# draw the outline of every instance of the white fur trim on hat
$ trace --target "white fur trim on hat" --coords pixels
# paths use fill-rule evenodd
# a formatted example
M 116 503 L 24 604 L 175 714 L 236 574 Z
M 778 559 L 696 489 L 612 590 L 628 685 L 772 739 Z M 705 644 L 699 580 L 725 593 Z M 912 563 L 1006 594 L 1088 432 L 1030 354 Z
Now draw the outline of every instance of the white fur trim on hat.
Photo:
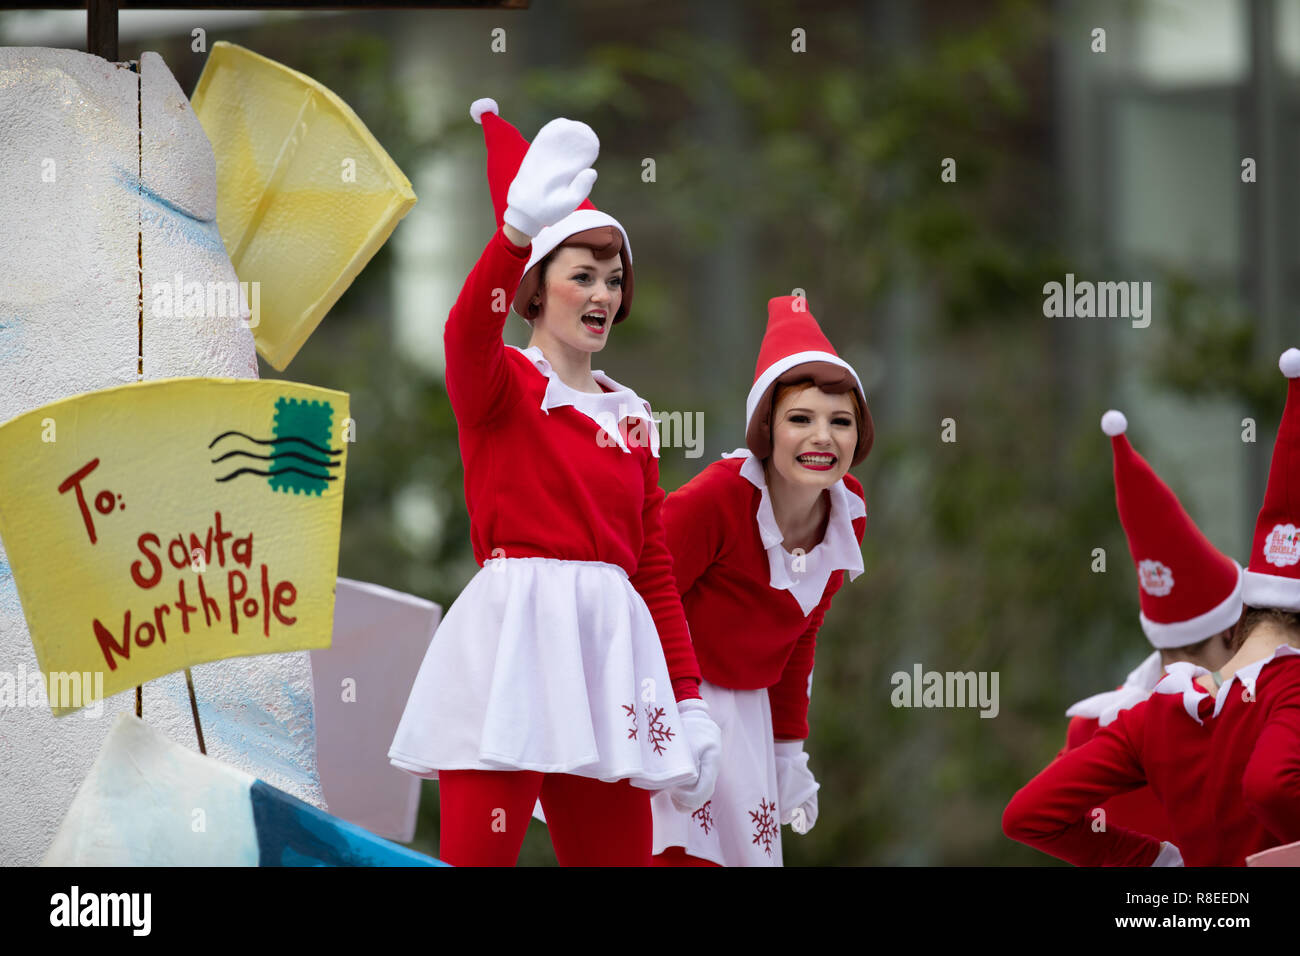
M 1230 595 L 1214 608 L 1189 620 L 1171 623 L 1157 623 L 1140 613 L 1141 626 L 1151 644 L 1158 648 L 1175 648 L 1197 643 L 1233 626 L 1242 615 L 1243 603 L 1243 583 L 1248 574 L 1234 561 L 1238 571 L 1237 583 Z M 1300 580 L 1295 585 L 1300 589 Z
M 470 113 L 471 117 L 475 123 L 482 124 L 482 116 L 485 112 L 499 115 L 499 108 L 497 102 L 491 98 L 482 98 L 474 100 L 470 107 Z
M 1253 607 L 1279 609 L 1300 612 L 1300 580 L 1292 578 L 1249 571 L 1245 572 L 1243 595 L 1244 603 Z
M 748 395 L 746 409 L 746 431 L 752 421 L 758 404 L 770 386 L 785 372 L 798 365 L 813 362 L 822 362 L 842 367 L 851 373 L 859 392 L 865 400 L 865 391 L 856 372 L 849 363 L 835 355 L 824 351 L 812 350 L 792 354 L 774 363 L 765 370 L 755 382 Z
M 1101 428 L 1106 435 L 1112 437 L 1125 433 L 1128 425 L 1126 417 L 1122 412 L 1113 409 L 1106 412 L 1101 419 Z
M 1279 360 L 1279 367 L 1283 374 L 1288 378 L 1295 378 L 1300 377 L 1300 349 L 1295 348 L 1291 348 L 1283 352 Z

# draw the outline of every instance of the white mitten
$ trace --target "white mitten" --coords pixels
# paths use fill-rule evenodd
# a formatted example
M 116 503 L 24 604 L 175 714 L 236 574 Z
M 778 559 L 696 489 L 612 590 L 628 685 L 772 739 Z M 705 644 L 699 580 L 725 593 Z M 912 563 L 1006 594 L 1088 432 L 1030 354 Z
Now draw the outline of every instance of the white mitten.
M 701 699 L 686 699 L 677 703 L 685 735 L 697 769 L 697 778 L 690 783 L 669 788 L 669 795 L 675 807 L 682 812 L 691 813 L 703 806 L 712 797 L 720 769 L 721 745 L 721 730 L 710 716 L 707 703 Z
M 1184 866 L 1184 861 L 1178 848 L 1170 842 L 1164 841 L 1159 854 L 1152 864 L 1153 867 L 1180 867 Z
M 803 740 L 774 741 L 779 807 L 781 823 L 791 825 L 795 832 L 805 833 L 814 826 L 818 813 L 817 793 L 819 785 L 807 766 L 808 756 L 803 750 Z
M 583 123 L 558 117 L 543 126 L 529 147 L 509 188 L 504 221 L 531 238 L 571 213 L 586 199 L 597 177 L 596 171 L 590 168 L 598 155 L 599 142 L 593 130 Z

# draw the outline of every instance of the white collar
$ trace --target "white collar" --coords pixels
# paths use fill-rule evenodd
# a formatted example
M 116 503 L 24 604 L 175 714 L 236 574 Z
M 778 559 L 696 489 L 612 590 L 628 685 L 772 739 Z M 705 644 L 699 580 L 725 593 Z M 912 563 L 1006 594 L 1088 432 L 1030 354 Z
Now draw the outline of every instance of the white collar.
M 849 490 L 842 479 L 829 488 L 830 514 L 824 539 L 807 554 L 792 555 L 782 547 L 784 537 L 776 521 L 762 464 L 746 449 L 738 449 L 723 458 L 745 457 L 738 473 L 762 492 L 755 517 L 761 540 L 769 561 L 770 585 L 774 588 L 790 591 L 807 617 L 820 602 L 831 575 L 838 570 L 846 570 L 851 581 L 864 571 L 860 546 L 852 522 L 867 515 L 865 505 L 860 497 Z
M 1181 694 L 1185 711 L 1199 724 L 1204 724 L 1199 715 L 1199 702 L 1211 696 L 1194 681 L 1198 676 L 1211 674 L 1208 669 L 1187 661 L 1180 661 L 1167 665 L 1166 676 L 1155 688 L 1155 693 L 1170 694 Z
M 598 384 L 612 390 L 598 394 L 578 391 L 561 380 L 539 347 L 521 348 L 510 345 L 531 361 L 549 381 L 539 407 L 549 415 L 550 409 L 569 405 L 595 422 L 612 441 L 625 452 L 630 451 L 618 426 L 625 418 L 644 420 L 653 456 L 659 457 L 660 449 L 658 430 L 649 405 L 632 390 L 623 386 L 599 370 L 592 370 L 592 377 Z
M 1300 650 L 1288 644 L 1284 644 L 1277 647 L 1269 657 L 1258 660 L 1238 670 L 1219 688 L 1214 713 L 1217 717 L 1228 698 L 1228 690 L 1234 681 L 1241 681 L 1243 700 L 1253 700 L 1255 696 L 1256 684 L 1260 673 L 1266 665 L 1279 658 L 1289 656 L 1300 656 Z
M 1078 702 L 1067 710 L 1066 717 L 1096 718 L 1103 727 L 1114 721 L 1121 711 L 1132 707 L 1149 697 L 1156 685 L 1164 675 L 1160 652 L 1155 651 L 1127 676 L 1121 688 L 1097 694 Z
M 1198 714 L 1198 704 L 1211 695 L 1194 682 L 1196 677 L 1212 673 L 1205 668 L 1188 662 L 1177 662 L 1166 667 L 1167 677 L 1156 686 L 1156 693 L 1182 693 L 1184 708 L 1199 724 L 1203 724 Z M 1300 649 L 1284 644 L 1276 648 L 1271 656 L 1258 660 L 1235 672 L 1219 689 L 1215 699 L 1214 716 L 1218 716 L 1227 700 L 1234 681 L 1241 681 L 1243 695 L 1248 695 L 1246 699 L 1253 699 L 1259 674 L 1268 663 L 1281 657 L 1300 655 Z

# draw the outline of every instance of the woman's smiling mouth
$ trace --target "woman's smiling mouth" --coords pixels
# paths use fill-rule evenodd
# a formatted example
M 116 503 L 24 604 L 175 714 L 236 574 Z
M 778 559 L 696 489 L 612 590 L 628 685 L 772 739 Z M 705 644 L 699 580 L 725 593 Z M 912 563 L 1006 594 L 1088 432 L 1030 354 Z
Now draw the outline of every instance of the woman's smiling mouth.
M 805 453 L 795 458 L 802 466 L 811 470 L 822 471 L 831 470 L 837 460 L 836 456 L 829 453 Z

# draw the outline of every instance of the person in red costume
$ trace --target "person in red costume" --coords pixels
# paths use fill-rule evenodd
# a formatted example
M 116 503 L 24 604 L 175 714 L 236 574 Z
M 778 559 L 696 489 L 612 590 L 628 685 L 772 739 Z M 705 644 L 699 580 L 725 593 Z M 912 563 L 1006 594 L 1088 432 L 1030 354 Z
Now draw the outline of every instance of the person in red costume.
M 662 794 L 653 797 L 655 865 L 782 865 L 780 824 L 805 833 L 818 819 L 817 785 L 803 752 L 817 633 L 846 572 L 854 578 L 864 570 L 860 548 L 867 518 L 862 487 L 847 469 L 865 460 L 873 442 L 873 425 L 862 386 L 854 370 L 834 352 L 801 296 L 771 299 L 768 324 L 747 404 L 747 447 L 711 465 L 667 499 L 666 519 L 676 578 L 704 679 L 701 690 L 723 732 L 723 763 L 712 800 L 694 812 L 683 811 Z
M 1246 609 L 1233 635 L 1233 657 L 1216 672 L 1189 662 L 1172 663 L 1150 698 L 1123 712 L 1085 744 L 1057 759 L 1014 796 L 1003 814 L 1005 835 L 1078 865 L 1244 865 L 1247 856 L 1300 838 L 1300 606 L 1300 350 L 1289 349 L 1278 362 L 1289 381 L 1288 398 L 1276 441 L 1265 499 L 1257 521 L 1249 566 L 1243 575 L 1242 594 Z M 1130 791 L 1147 783 L 1166 809 L 1173 832 L 1173 843 L 1121 826 L 1094 826 L 1088 809 L 1116 794 Z
M 1221 668 L 1231 656 L 1232 631 L 1241 614 L 1243 573 L 1240 565 L 1216 549 L 1196 526 L 1175 495 L 1131 445 L 1126 435 L 1128 421 L 1120 411 L 1110 410 L 1102 417 L 1102 431 L 1111 438 L 1117 507 L 1137 573 L 1142 630 L 1156 650 L 1131 673 L 1119 689 L 1098 694 L 1074 704 L 1066 713 L 1070 720 L 1064 752 L 1079 747 L 1126 709 L 1148 698 L 1170 664 L 1183 660 L 1210 670 Z M 1095 821 L 1137 830 L 1167 841 L 1173 836 L 1166 812 L 1148 786 L 1112 798 L 1091 813 Z
M 542 127 L 531 146 L 498 115 L 495 101 L 477 100 L 470 115 L 484 127 L 491 191 L 499 225 L 460 293 L 445 326 L 446 386 L 457 420 L 475 558 L 482 567 L 442 620 L 419 671 L 388 756 L 395 767 L 439 780 L 442 859 L 456 865 L 511 865 L 516 861 L 535 801 L 540 800 L 560 865 L 650 865 L 650 790 L 668 789 L 671 799 L 692 811 L 709 799 L 716 778 L 720 733 L 698 691 L 699 675 L 663 529 L 657 434 L 648 407 L 635 393 L 590 366 L 616 324 L 628 316 L 633 290 L 631 248 L 621 224 L 588 202 L 599 142 L 587 125 L 560 118 Z M 501 335 L 510 303 L 533 327 L 529 348 L 506 347 Z

